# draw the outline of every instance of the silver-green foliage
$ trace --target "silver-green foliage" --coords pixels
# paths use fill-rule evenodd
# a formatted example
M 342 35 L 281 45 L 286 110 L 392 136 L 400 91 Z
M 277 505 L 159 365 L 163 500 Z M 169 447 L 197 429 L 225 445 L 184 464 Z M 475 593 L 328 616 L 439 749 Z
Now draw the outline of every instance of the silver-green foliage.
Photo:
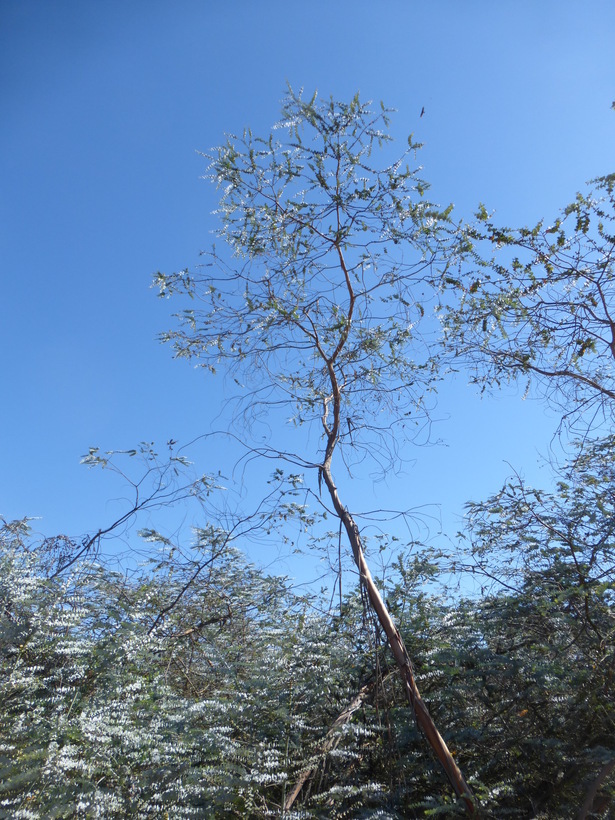
M 306 601 L 291 594 L 282 579 L 270 578 L 252 568 L 235 549 L 207 546 L 200 531 L 200 548 L 185 565 L 162 553 L 141 576 L 130 580 L 95 563 L 81 560 L 59 575 L 50 574 L 48 557 L 29 534 L 25 523 L 6 523 L 0 532 L 0 816 L 22 818 L 65 817 L 263 817 L 277 814 L 289 787 L 304 768 L 321 767 L 325 757 L 321 743 L 332 720 L 357 687 L 361 666 L 348 670 L 346 660 L 351 636 L 342 630 L 332 643 L 329 618 L 311 614 Z
M 233 373 L 244 409 L 251 420 L 266 407 L 270 415 L 278 406 L 295 424 L 314 423 L 319 437 L 333 412 L 332 377 L 339 387 L 340 414 L 351 421 L 339 431 L 339 447 L 361 447 L 376 460 L 382 456 L 382 434 L 391 424 L 404 424 L 411 413 L 414 423 L 438 374 L 430 343 L 435 324 L 422 321 L 434 297 L 433 283 L 446 264 L 443 239 L 450 211 L 441 211 L 426 199 L 427 186 L 414 159 L 418 146 L 410 137 L 408 149 L 400 156 L 390 154 L 389 111 L 383 106 L 376 110 L 356 97 L 350 103 L 304 99 L 290 91 L 285 99 L 281 120 L 268 138 L 258 138 L 248 130 L 206 155 L 209 165 L 207 177 L 221 189 L 218 236 L 222 248 L 215 246 L 198 269 L 157 275 L 156 283 L 163 297 L 176 293 L 189 297 L 178 328 L 163 335 L 180 357 L 194 358 L 201 367 Z
M 304 770 L 311 773 L 287 817 L 455 817 L 458 813 L 414 726 L 408 724 L 402 688 L 360 598 L 347 596 L 338 614 L 317 613 L 318 597 L 308 601 L 291 594 L 284 580 L 268 577 L 250 567 L 235 549 L 209 551 L 200 531 L 201 553 L 184 565 L 162 553 L 143 575 L 130 580 L 92 563 L 76 562 L 69 571 L 50 579 L 47 556 L 37 551 L 23 524 L 5 524 L 0 534 L 0 816 L 23 818 L 70 817 L 275 817 Z M 614 661 L 612 508 L 613 442 L 605 441 L 570 465 L 556 494 L 542 493 L 513 485 L 485 504 L 473 507 L 473 551 L 479 572 L 487 556 L 505 586 L 473 602 L 425 594 L 421 582 L 438 568 L 415 555 L 400 559 L 385 591 L 415 658 L 417 677 L 435 715 L 450 714 L 446 740 L 456 755 L 462 756 L 486 817 L 554 818 L 574 815 L 602 767 L 614 758 L 615 721 L 611 695 Z M 355 712 L 330 733 L 334 722 L 360 690 L 366 694 Z M 204 569 L 161 621 L 157 617 L 185 586 L 198 563 Z M 598 796 L 608 807 L 612 788 L 605 783 Z M 509 556 L 526 556 L 511 568 Z M 354 664 L 348 665 L 350 647 L 355 647 Z
M 515 228 L 501 227 L 482 205 L 476 223 L 465 230 L 462 241 L 465 263 L 463 281 L 451 279 L 455 303 L 445 317 L 449 348 L 470 360 L 475 381 L 484 387 L 515 379 L 538 385 L 542 393 L 573 423 L 582 419 L 581 429 L 605 418 L 612 424 L 615 393 L 613 386 L 615 354 L 615 305 L 613 297 L 615 246 L 615 174 L 593 180 L 593 187 L 578 195 L 551 224 L 541 221 L 533 227 Z
M 198 721 L 191 719 L 187 703 L 168 686 L 155 658 L 161 647 L 158 637 L 146 634 L 147 600 L 127 611 L 121 597 L 122 577 L 109 575 L 96 565 L 79 564 L 73 574 L 48 581 L 41 573 L 36 554 L 3 543 L 2 556 L 2 755 L 2 809 L 7 817 L 147 816 L 172 801 L 178 816 L 191 816 L 190 806 L 203 788 L 196 788 L 190 773 L 195 753 L 202 757 L 202 749 L 220 750 L 226 742 L 221 721 L 209 717 L 198 747 L 194 746 Z

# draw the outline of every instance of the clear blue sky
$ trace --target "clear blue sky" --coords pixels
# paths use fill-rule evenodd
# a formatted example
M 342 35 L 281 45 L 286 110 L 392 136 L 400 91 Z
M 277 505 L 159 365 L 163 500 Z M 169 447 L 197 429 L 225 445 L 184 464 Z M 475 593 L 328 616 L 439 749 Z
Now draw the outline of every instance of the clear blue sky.
M 78 465 L 89 446 L 126 449 L 143 440 L 184 442 L 209 429 L 219 406 L 221 385 L 172 357 L 155 336 L 170 325 L 173 303 L 158 301 L 149 286 L 153 272 L 192 266 L 209 243 L 217 194 L 200 179 L 205 163 L 197 154 L 247 125 L 265 135 L 276 120 L 286 83 L 345 99 L 357 92 L 398 108 L 393 130 L 403 139 L 411 130 L 425 145 L 420 158 L 435 201 L 454 202 L 459 215 L 469 216 L 479 200 L 496 209 L 502 221 L 525 223 L 555 214 L 590 177 L 615 170 L 615 114 L 609 110 L 615 91 L 615 3 L 530 0 L 412 2 L 408 0 L 281 2 L 158 0 L 4 0 L 0 5 L 1 300 L 0 511 L 5 517 L 41 516 L 40 531 L 78 534 L 108 523 L 118 485 Z M 530 477 L 537 477 L 537 453 L 546 452 L 555 421 L 538 404 L 511 397 L 482 403 L 462 379 L 443 394 L 440 416 L 450 419 L 436 431 L 450 446 L 413 452 L 415 464 L 396 487 L 376 488 L 373 504 L 439 504 L 446 529 L 456 528 L 464 501 L 496 491 L 512 466 Z M 223 467 L 223 453 L 216 449 L 202 469 Z

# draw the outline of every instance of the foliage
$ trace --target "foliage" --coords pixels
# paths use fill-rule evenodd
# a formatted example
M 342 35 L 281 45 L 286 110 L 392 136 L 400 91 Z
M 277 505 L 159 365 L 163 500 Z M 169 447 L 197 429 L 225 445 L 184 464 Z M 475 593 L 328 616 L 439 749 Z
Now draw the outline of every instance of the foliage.
M 2 673 L 0 816 L 28 817 L 269 816 L 282 804 L 287 783 L 318 753 L 319 740 L 362 672 L 347 666 L 349 631 L 338 631 L 336 644 L 331 648 L 329 619 L 310 616 L 305 601 L 293 596 L 282 579 L 268 578 L 250 567 L 234 549 L 216 550 L 205 561 L 207 568 L 189 588 L 189 594 L 178 597 L 195 565 L 182 567 L 166 556 L 143 576 L 130 581 L 95 564 L 75 561 L 68 573 L 49 577 L 45 552 L 37 553 L 24 525 L 7 523 L 0 534 L 1 589 L 0 658 Z M 160 621 L 160 606 L 170 599 L 181 601 Z M 355 786 L 355 800 L 363 788 Z
M 231 256 L 214 247 L 198 270 L 169 274 L 158 273 L 155 281 L 161 296 L 180 294 L 189 297 L 188 306 L 178 315 L 180 326 L 162 337 L 173 344 L 177 356 L 196 359 L 198 365 L 215 372 L 221 365 L 235 378 L 240 406 L 252 422 L 266 409 L 268 420 L 280 404 L 293 425 L 314 424 L 322 437 L 332 421 L 331 372 L 340 386 L 338 445 L 349 459 L 358 448 L 362 458 L 381 459 L 383 438 L 395 447 L 388 425 L 414 426 L 425 408 L 426 394 L 438 377 L 429 337 L 435 327 L 422 321 L 429 307 L 431 283 L 446 263 L 442 240 L 448 225 L 448 210 L 440 211 L 425 198 L 428 187 L 411 162 L 419 146 L 409 138 L 409 148 L 380 169 L 371 156 L 377 147 L 382 155 L 389 141 L 389 112 L 383 105 L 378 112 L 355 97 L 350 103 L 306 101 L 289 90 L 282 112 L 283 118 L 268 139 L 257 138 L 248 130 L 205 156 L 210 163 L 207 177 L 221 189 L 219 236 Z
M 462 302 L 447 312 L 445 321 L 450 349 L 472 361 L 475 381 L 483 386 L 497 385 L 506 380 L 537 381 L 543 394 L 563 413 L 564 420 L 574 425 L 582 417 L 581 429 L 603 419 L 612 424 L 615 394 L 612 386 L 615 351 L 613 289 L 615 242 L 615 174 L 594 180 L 594 189 L 578 196 L 550 226 L 541 221 L 532 228 L 514 229 L 498 226 L 482 206 L 478 214 L 478 223 L 465 229 L 461 242 L 465 256 L 463 281 L 450 279 L 462 293 Z M 468 268 L 468 258 L 475 264 Z
M 560 797 L 569 783 L 581 773 L 596 776 L 598 764 L 614 758 L 615 717 L 611 693 L 615 663 L 615 597 L 615 509 L 613 505 L 615 439 L 611 436 L 599 441 L 579 443 L 577 455 L 560 471 L 555 491 L 547 492 L 529 488 L 520 480 L 508 483 L 497 495 L 482 504 L 471 505 L 472 553 L 478 573 L 486 569 L 510 590 L 511 614 L 507 620 L 510 638 L 503 638 L 503 653 L 510 659 L 523 658 L 527 672 L 524 719 L 531 722 L 525 733 L 551 750 L 539 769 L 542 777 L 560 767 L 560 781 L 557 786 Z M 528 622 L 523 633 L 517 632 L 519 620 Z M 545 721 L 545 702 L 550 701 L 549 722 Z M 552 777 L 550 788 L 555 788 L 556 778 Z
M 330 770 L 325 775 L 321 742 L 332 721 L 369 671 L 363 664 L 348 668 L 347 655 L 362 628 L 361 606 L 346 602 L 346 623 L 311 614 L 303 600 L 294 598 L 281 579 L 267 578 L 248 566 L 235 550 L 215 551 L 215 558 L 154 631 L 161 605 L 183 588 L 188 569 L 165 557 L 141 578 L 131 580 L 80 559 L 63 576 L 46 574 L 47 556 L 34 550 L 25 525 L 6 524 L 1 534 L 2 594 L 1 644 L 2 686 L 1 816 L 33 817 L 260 816 L 277 815 L 287 788 L 306 766 L 317 766 L 320 778 L 307 816 L 336 816 L 337 809 L 382 801 L 383 784 L 363 778 L 367 762 L 380 748 L 369 741 L 382 735 L 378 726 L 346 726 L 330 751 Z
M 60 576 L 49 577 L 47 555 L 36 551 L 23 524 L 4 525 L 1 535 L 2 590 L 0 631 L 2 760 L 0 817 L 255 817 L 278 816 L 293 784 L 306 769 L 310 773 L 287 817 L 460 817 L 415 727 L 408 725 L 404 691 L 372 616 L 355 594 L 345 598 L 341 612 L 328 614 L 325 601 L 293 595 L 284 579 L 267 577 L 249 565 L 234 548 L 210 550 L 199 533 L 202 572 L 161 620 L 159 614 L 184 586 L 194 567 L 163 551 L 143 575 L 129 579 L 81 559 Z M 601 768 L 615 757 L 613 699 L 613 554 L 601 514 L 574 528 L 580 513 L 598 504 L 609 519 L 613 441 L 570 465 L 558 495 L 559 513 L 548 520 L 526 503 L 530 490 L 511 483 L 505 494 L 473 508 L 473 552 L 479 568 L 491 551 L 490 571 L 510 548 L 514 556 L 535 552 L 543 558 L 513 567 L 500 586 L 476 602 L 425 591 L 426 563 L 415 553 L 400 557 L 385 592 L 414 657 L 416 675 L 437 720 L 447 715 L 447 743 L 469 772 L 485 817 L 555 818 L 574 816 Z M 614 794 L 608 782 L 599 792 L 603 817 Z M 359 692 L 358 704 L 347 720 L 335 722 Z M 553 532 L 575 532 L 574 549 Z M 544 492 L 545 516 L 555 505 Z M 510 533 L 511 516 L 525 525 Z

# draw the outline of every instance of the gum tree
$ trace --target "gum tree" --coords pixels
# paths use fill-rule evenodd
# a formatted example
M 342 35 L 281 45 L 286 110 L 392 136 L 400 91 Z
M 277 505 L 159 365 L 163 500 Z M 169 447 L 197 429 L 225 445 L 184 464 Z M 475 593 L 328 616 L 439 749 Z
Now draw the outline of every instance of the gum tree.
M 288 462 L 313 476 L 313 492 L 344 529 L 366 596 L 382 627 L 397 662 L 412 713 L 469 814 L 475 813 L 474 798 L 421 698 L 406 647 L 371 575 L 357 518 L 339 492 L 335 469 L 350 472 L 357 463 L 374 462 L 381 471 L 393 470 L 399 461 L 401 444 L 425 425 L 439 372 L 433 349 L 436 327 L 431 311 L 438 283 L 445 267 L 448 215 L 425 200 L 427 187 L 414 164 L 417 146 L 410 137 L 404 155 L 380 167 L 372 156 L 390 142 L 388 109 L 374 110 L 356 97 L 349 103 L 308 101 L 289 90 L 279 123 L 265 140 L 247 131 L 208 154 L 209 177 L 221 190 L 218 237 L 224 250 L 214 247 L 199 269 L 155 277 L 161 296 L 177 293 L 190 297 L 190 305 L 179 314 L 179 326 L 162 337 L 173 344 L 177 356 L 190 358 L 213 373 L 219 368 L 239 386 L 235 408 L 243 442 L 252 433 L 252 453 Z M 280 425 L 280 411 L 291 424 Z

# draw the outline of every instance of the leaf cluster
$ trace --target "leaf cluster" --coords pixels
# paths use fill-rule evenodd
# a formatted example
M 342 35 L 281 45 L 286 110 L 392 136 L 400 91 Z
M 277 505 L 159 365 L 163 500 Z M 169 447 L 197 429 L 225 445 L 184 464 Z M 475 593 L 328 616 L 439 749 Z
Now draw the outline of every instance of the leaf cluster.
M 562 413 L 565 422 L 586 428 L 588 423 L 612 422 L 615 393 L 613 389 L 615 307 L 612 301 L 615 253 L 615 175 L 595 179 L 587 193 L 579 193 L 550 226 L 543 221 L 534 226 L 515 229 L 499 226 L 482 205 L 475 224 L 465 229 L 460 239 L 463 274 L 457 281 L 456 295 L 444 317 L 449 348 L 471 364 L 474 380 L 484 388 L 510 380 L 536 382 L 542 394 Z

